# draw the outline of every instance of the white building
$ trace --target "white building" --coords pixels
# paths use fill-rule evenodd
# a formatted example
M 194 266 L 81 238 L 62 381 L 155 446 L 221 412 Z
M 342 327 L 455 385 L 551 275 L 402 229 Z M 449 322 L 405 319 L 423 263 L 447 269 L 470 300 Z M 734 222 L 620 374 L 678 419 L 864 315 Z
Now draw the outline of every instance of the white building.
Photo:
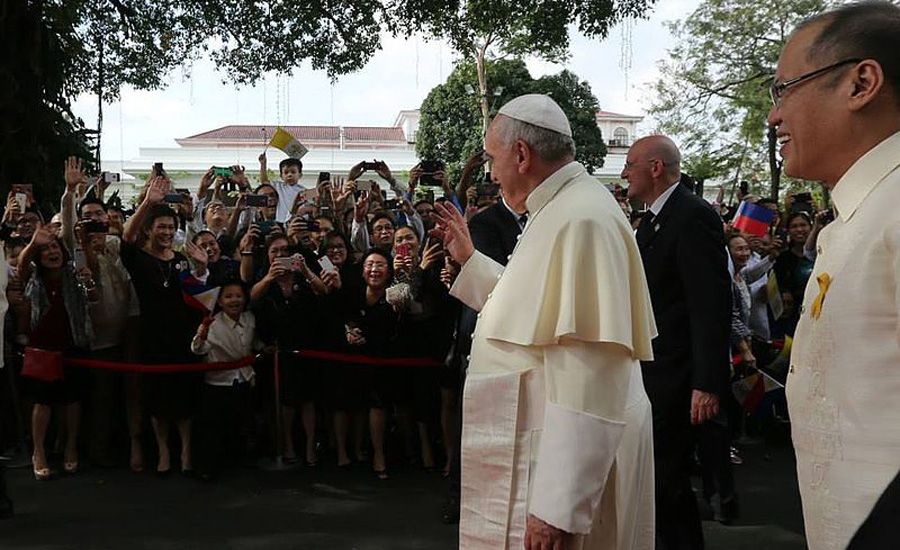
M 276 126 L 230 125 L 176 140 L 177 147 L 141 147 L 137 158 L 125 161 L 106 161 L 104 169 L 114 171 L 121 168 L 125 173 L 122 183 L 115 186 L 123 200 L 137 195 L 154 162 L 161 162 L 177 187 L 195 190 L 203 173 L 211 166 L 244 165 L 252 181 L 256 181 L 259 172 L 258 155 L 266 149 L 269 170 L 277 172 L 279 162 L 287 156 L 279 150 L 265 147 Z M 418 109 L 400 111 L 392 127 L 325 126 L 283 126 L 310 150 L 303 160 L 303 185 L 313 187 L 320 172 L 330 172 L 336 176 L 346 176 L 352 166 L 363 160 L 383 160 L 395 172 L 407 172 L 419 161 L 415 152 L 415 140 L 420 118 Z M 594 174 L 602 183 L 617 183 L 624 164 L 625 155 L 637 132 L 637 125 L 644 117 L 598 111 L 596 120 L 609 147 L 604 166 Z M 374 173 L 372 179 L 380 180 Z

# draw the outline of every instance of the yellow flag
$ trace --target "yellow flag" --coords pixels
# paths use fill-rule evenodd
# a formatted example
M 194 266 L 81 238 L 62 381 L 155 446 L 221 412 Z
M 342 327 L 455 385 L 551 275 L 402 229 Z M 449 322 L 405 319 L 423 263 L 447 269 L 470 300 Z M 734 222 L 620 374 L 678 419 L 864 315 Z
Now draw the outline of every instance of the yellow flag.
M 778 319 L 783 315 L 784 311 L 780 288 L 774 270 L 768 272 L 767 291 L 768 304 L 771 310 L 774 319 Z
M 289 157 L 300 159 L 307 154 L 308 149 L 304 146 L 291 134 L 279 126 L 270 140 L 269 145 L 281 150 L 286 153 Z

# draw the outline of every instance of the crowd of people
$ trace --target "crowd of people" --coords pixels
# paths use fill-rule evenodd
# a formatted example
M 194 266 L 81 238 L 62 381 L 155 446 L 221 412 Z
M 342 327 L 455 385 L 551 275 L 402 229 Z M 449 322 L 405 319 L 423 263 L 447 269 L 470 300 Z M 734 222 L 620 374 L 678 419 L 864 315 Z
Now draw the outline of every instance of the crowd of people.
M 526 221 L 499 197 L 496 186 L 473 180 L 485 158 L 473 155 L 456 189 L 449 185 L 442 170 L 425 174 L 417 165 L 402 189 L 384 162 L 359 163 L 345 180 L 322 178 L 314 190 L 301 187 L 302 161 L 289 158 L 279 163 L 280 180 L 269 182 L 265 155 L 260 156 L 259 183 L 253 188 L 242 166 L 229 167 L 223 176 L 213 167 L 203 175 L 196 195 L 175 188 L 165 173 L 155 166 L 132 212 L 103 202 L 108 185 L 102 176 L 90 183 L 77 158 L 67 161 L 60 212 L 47 223 L 30 192 L 23 207 L 11 191 L 4 216 L 3 236 L 9 275 L 6 359 L 15 371 L 20 406 L 25 408 L 36 480 L 54 475 L 49 456 L 59 450 L 64 474 L 78 472 L 85 451 L 91 465 L 114 466 L 127 447 L 131 469 L 165 475 L 174 469 L 208 479 L 217 476 L 224 465 L 268 453 L 314 467 L 325 454 L 342 467 L 366 461 L 380 478 L 389 477 L 385 441 L 388 424 L 400 428 L 396 459 L 449 475 L 460 423 L 456 405 L 474 316 L 447 292 L 458 270 L 433 234 L 436 202 L 451 205 L 470 219 L 483 212 L 472 228 L 479 248 L 504 263 Z M 733 352 L 751 364 L 776 340 L 792 332 L 824 216 L 813 211 L 811 202 L 794 203 L 763 238 L 729 232 L 728 243 L 734 280 Z M 371 366 L 307 358 L 295 352 L 321 350 L 373 357 L 428 358 L 440 367 Z M 140 374 L 64 365 L 51 377 L 31 373 L 33 363 L 61 363 L 60 357 L 143 364 Z M 255 356 L 255 362 L 227 370 L 154 373 L 151 365 L 236 362 Z M 191 286 L 218 290 L 216 304 L 207 310 L 186 298 Z M 279 358 L 281 433 L 274 433 L 273 363 Z M 781 283 L 784 314 L 775 319 L 766 281 L 772 275 Z M 14 416 L 7 406 L 2 435 L 6 447 L 15 444 Z M 374 182 L 361 180 L 368 167 L 392 188 L 393 200 Z M 444 193 L 416 192 L 424 175 Z M 144 433 L 151 427 L 156 447 L 148 450 Z M 627 213 L 632 209 L 627 195 L 616 194 Z M 760 198 L 757 202 L 778 210 L 777 202 Z M 732 446 L 732 461 L 742 462 L 736 447 Z M 48 441 L 54 409 L 58 414 Z M 172 443 L 180 454 L 173 462 Z M 636 228 L 641 213 L 632 216 Z

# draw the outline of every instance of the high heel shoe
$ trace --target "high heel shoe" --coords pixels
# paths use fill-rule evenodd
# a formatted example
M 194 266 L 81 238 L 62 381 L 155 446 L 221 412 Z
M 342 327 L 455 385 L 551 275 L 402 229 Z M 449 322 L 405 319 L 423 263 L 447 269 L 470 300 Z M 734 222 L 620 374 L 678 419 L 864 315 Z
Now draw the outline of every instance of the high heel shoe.
M 77 460 L 72 462 L 64 462 L 64 469 L 65 473 L 69 475 L 73 475 L 77 473 L 79 468 L 79 463 Z
M 51 471 L 49 467 L 39 468 L 33 467 L 33 472 L 34 476 L 37 481 L 44 481 L 49 480 L 51 475 Z M 32 464 L 36 463 L 35 462 L 34 457 L 32 457 Z

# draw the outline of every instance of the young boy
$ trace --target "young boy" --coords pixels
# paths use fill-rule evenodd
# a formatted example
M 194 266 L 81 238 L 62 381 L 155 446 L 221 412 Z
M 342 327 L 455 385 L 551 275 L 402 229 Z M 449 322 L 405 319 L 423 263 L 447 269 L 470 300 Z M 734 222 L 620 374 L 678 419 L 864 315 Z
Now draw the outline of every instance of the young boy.
M 201 401 L 199 445 L 198 450 L 198 472 L 202 480 L 211 480 L 220 472 L 225 453 L 236 448 L 240 453 L 239 438 L 248 422 L 250 394 L 255 375 L 252 365 L 241 368 L 206 372 Z M 244 310 L 246 302 L 246 294 L 242 284 L 236 281 L 223 284 L 217 302 L 219 312 L 199 326 L 191 345 L 192 352 L 199 355 L 206 355 L 206 362 L 234 362 L 251 355 L 260 347 L 255 336 L 255 319 L 252 313 Z
M 264 152 L 259 156 L 260 168 L 260 183 L 270 183 L 278 195 L 278 201 L 276 215 L 276 221 L 284 223 L 290 218 L 292 207 L 298 195 L 305 190 L 299 183 L 302 173 L 303 164 L 299 159 L 291 158 L 286 158 L 279 163 L 279 169 L 282 181 L 269 182 L 267 171 L 267 159 Z

